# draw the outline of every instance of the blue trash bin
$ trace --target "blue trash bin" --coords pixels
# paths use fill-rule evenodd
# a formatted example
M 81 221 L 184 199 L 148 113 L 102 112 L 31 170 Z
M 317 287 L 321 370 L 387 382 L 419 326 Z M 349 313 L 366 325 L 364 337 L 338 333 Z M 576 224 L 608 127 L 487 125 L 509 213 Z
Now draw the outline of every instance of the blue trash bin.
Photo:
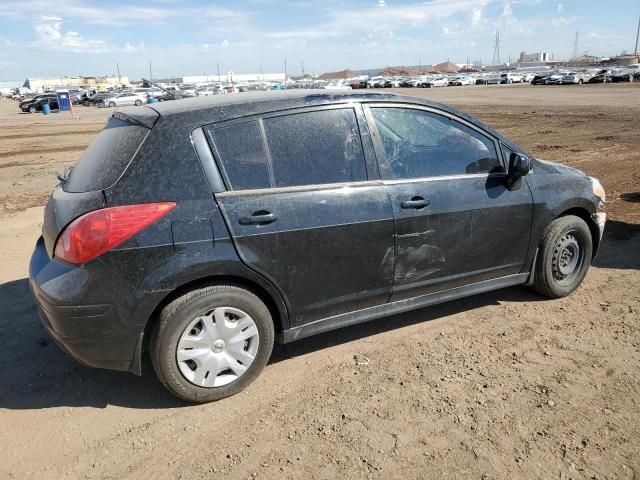
M 50 104 L 47 102 L 48 103 L 44 103 L 43 106 L 42 111 L 44 115 L 49 115 L 51 112 Z
M 149 98 L 148 96 L 147 102 L 148 104 L 157 103 L 158 103 L 158 99 L 156 97 L 150 96 Z

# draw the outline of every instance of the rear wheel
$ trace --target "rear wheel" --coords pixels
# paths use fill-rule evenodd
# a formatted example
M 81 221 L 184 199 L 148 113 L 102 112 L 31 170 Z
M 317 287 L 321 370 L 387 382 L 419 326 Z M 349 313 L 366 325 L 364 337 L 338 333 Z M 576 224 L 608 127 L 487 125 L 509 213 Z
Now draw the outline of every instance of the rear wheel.
M 142 105 L 142 101 L 140 100 L 136 100 L 135 103 L 136 106 L 138 106 Z
M 186 401 L 202 403 L 222 399 L 242 391 L 256 378 L 269 360 L 274 342 L 274 328 L 269 310 L 259 298 L 247 290 L 232 285 L 217 285 L 194 290 L 168 304 L 162 311 L 151 337 L 151 359 L 158 378 L 171 393 Z
M 588 226 L 580 217 L 569 215 L 554 220 L 548 227 L 539 250 L 536 262 L 533 288 L 543 295 L 554 298 L 560 298 L 568 295 L 578 288 L 586 275 L 592 256 L 593 247 L 591 233 Z
M 37 109 L 35 106 L 33 106 L 29 108 L 29 112 L 32 113 L 37 113 L 38 110 Z
M 112 101 L 113 102 L 109 102 L 109 107 L 116 107 L 116 103 Z

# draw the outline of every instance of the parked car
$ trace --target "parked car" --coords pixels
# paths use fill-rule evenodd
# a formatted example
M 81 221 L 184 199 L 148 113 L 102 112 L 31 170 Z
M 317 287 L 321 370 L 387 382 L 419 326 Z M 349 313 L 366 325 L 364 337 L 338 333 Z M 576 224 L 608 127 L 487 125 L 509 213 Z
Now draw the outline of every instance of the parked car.
M 253 382 L 269 359 L 274 341 L 285 343 L 350 325 L 509 286 L 528 285 L 552 299 L 567 296 L 580 285 L 597 251 L 605 223 L 605 192 L 598 181 L 569 166 L 534 159 L 503 135 L 463 113 L 428 100 L 393 94 L 350 92 L 322 93 L 297 90 L 275 95 L 264 92 L 190 99 L 116 111 L 70 172 L 62 175 L 46 206 L 42 231 L 29 264 L 30 282 L 45 329 L 71 355 L 90 366 L 141 373 L 141 358 L 148 349 L 156 375 L 168 390 L 186 401 L 207 402 L 233 395 Z
M 43 111 L 43 106 L 48 103 L 52 111 L 58 109 L 58 104 L 57 95 L 54 93 L 45 93 L 47 94 L 37 95 L 29 99 L 23 101 L 19 103 L 19 108 L 24 112 L 35 113 Z
M 578 84 L 580 85 L 584 83 L 588 83 L 588 82 L 591 77 L 589 73 L 582 71 L 577 72 L 569 72 L 563 76 L 562 80 L 562 84 Z
M 588 83 L 610 83 L 612 80 L 612 73 L 610 70 L 606 69 L 602 69 L 596 73 L 589 79 Z
M 390 88 L 392 85 L 390 80 L 384 77 L 378 76 L 370 79 L 368 83 L 370 89 L 371 88 Z
M 224 94 L 227 92 L 221 88 L 217 86 L 205 86 L 207 87 L 202 87 L 198 88 L 195 92 L 196 96 L 206 96 Z
M 139 106 L 147 101 L 141 97 L 141 95 L 130 92 L 124 92 L 126 93 L 121 93 L 114 96 L 108 96 L 103 98 L 101 106 L 113 107 L 122 106 L 128 106 L 132 105 Z
M 470 77 L 462 75 L 456 75 L 449 83 L 449 85 L 456 86 L 461 86 L 475 84 L 475 80 L 474 80 Z
M 81 103 L 85 106 L 96 106 L 102 103 L 106 99 L 114 97 L 117 94 L 113 92 L 99 92 L 85 98 Z
M 496 85 L 501 83 L 502 78 L 500 73 L 494 73 L 482 77 L 477 80 L 475 84 L 483 84 L 485 85 L 496 84 Z
M 611 81 L 615 83 L 622 82 L 634 82 L 634 75 L 636 72 L 636 70 L 631 68 L 623 68 L 625 69 L 620 69 L 612 71 Z
M 526 83 L 530 83 L 534 79 L 536 75 L 534 73 L 530 72 L 522 74 L 522 82 Z
M 352 90 L 352 89 L 351 85 L 344 83 L 340 81 L 334 81 L 336 82 L 331 82 L 325 85 L 323 89 L 330 90 Z
M 435 87 L 446 87 L 450 84 L 449 83 L 447 78 L 443 76 L 437 76 L 425 81 L 424 86 L 428 88 Z
M 550 74 L 545 80 L 545 84 L 548 85 L 562 85 L 564 76 L 570 72 L 562 71 L 558 71 Z
M 500 83 L 503 84 L 522 83 L 522 76 L 518 74 L 512 73 L 502 73 L 500 76 Z
M 544 73 L 540 73 L 536 74 L 530 82 L 533 85 L 546 85 L 546 82 L 549 77 L 554 73 L 552 72 L 542 72 Z

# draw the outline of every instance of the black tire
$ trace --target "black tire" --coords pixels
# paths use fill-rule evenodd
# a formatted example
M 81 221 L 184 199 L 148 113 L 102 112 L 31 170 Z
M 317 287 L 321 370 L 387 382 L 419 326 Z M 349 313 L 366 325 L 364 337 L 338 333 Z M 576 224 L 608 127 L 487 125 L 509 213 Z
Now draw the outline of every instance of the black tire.
M 113 102 L 109 102 L 109 107 L 116 107 L 116 103 L 112 101 Z
M 174 300 L 163 309 L 151 333 L 150 355 L 154 369 L 159 380 L 171 393 L 188 402 L 203 403 L 219 400 L 240 392 L 256 379 L 270 358 L 274 341 L 274 327 L 271 315 L 265 304 L 255 295 L 249 291 L 239 287 L 230 285 L 213 285 L 194 290 Z M 206 388 L 198 386 L 191 382 L 181 373 L 176 357 L 178 343 L 183 332 L 196 317 L 214 308 L 223 306 L 237 308 L 247 313 L 254 320 L 259 336 L 258 350 L 253 361 L 246 371 L 234 381 L 223 386 Z
M 82 104 L 84 107 L 88 107 L 90 103 L 89 102 L 88 100 L 84 100 L 82 103 Z
M 142 105 L 142 101 L 141 100 L 137 100 L 134 102 L 136 106 L 138 106 Z
M 533 288 L 541 294 L 553 298 L 560 298 L 569 295 L 579 287 L 586 274 L 592 259 L 593 243 L 590 230 L 585 221 L 576 216 L 570 215 L 555 219 L 547 228 L 540 247 L 536 261 Z
M 30 112 L 28 113 L 36 113 L 38 112 L 37 108 L 32 106 L 33 107 L 29 107 L 28 111 Z

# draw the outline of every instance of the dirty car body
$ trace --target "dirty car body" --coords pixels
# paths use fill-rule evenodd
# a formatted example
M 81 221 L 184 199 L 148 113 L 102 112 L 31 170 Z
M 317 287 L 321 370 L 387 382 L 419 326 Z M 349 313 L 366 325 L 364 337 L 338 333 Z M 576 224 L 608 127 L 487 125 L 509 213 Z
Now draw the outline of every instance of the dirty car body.
M 473 294 L 530 282 L 538 249 L 548 224 L 568 212 L 585 220 L 593 234 L 595 255 L 605 221 L 590 178 L 575 169 L 533 159 L 507 138 L 460 111 L 422 99 L 394 94 L 295 90 L 195 98 L 116 111 L 101 134 L 70 173 L 53 192 L 47 204 L 42 233 L 30 262 L 30 281 L 46 329 L 67 352 L 89 366 L 141 373 L 141 359 L 161 310 L 185 292 L 204 284 L 223 282 L 250 290 L 269 308 L 278 342 L 288 342 L 318 333 Z M 69 239 L 64 233 L 88 215 L 141 205 L 171 205 L 164 214 L 133 235 L 87 261 L 72 263 L 58 256 Z M 423 139 L 415 124 L 431 129 L 434 138 Z M 513 174 L 512 160 L 526 162 L 526 170 Z M 441 160 L 426 167 L 414 160 L 427 156 Z

